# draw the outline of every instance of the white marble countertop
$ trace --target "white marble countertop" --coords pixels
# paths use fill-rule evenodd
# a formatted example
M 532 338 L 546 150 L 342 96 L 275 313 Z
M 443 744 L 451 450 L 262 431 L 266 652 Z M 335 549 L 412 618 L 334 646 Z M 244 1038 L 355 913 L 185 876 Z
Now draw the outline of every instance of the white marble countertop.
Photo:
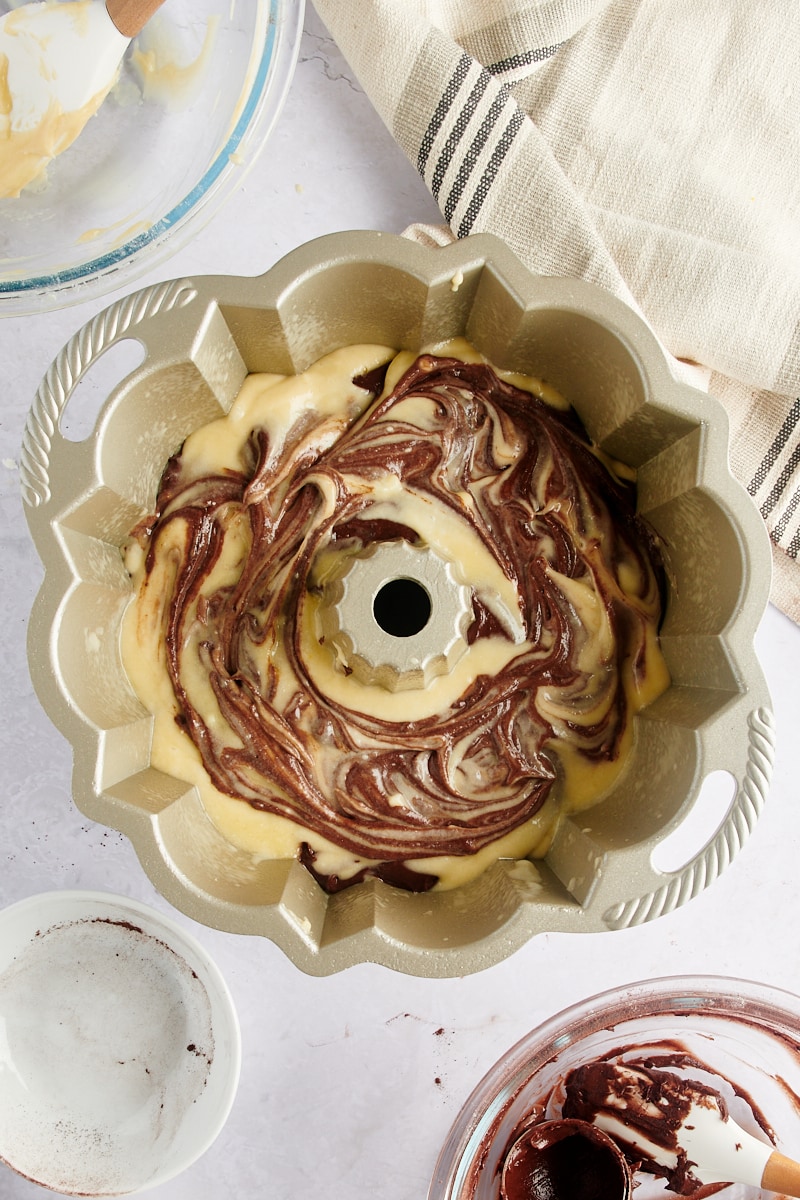
M 65 342 L 106 300 L 40 316 L 0 322 L 0 423 L 2 660 L 5 664 L 0 731 L 0 907 L 42 890 L 88 887 L 123 892 L 177 916 L 212 953 L 230 984 L 241 1019 L 244 1058 L 240 1087 L 228 1124 L 208 1153 L 181 1177 L 148 1193 L 156 1200 L 312 1196 L 424 1200 L 440 1145 L 470 1090 L 497 1057 L 541 1019 L 600 990 L 638 979 L 670 974 L 713 974 L 746 977 L 800 992 L 800 936 L 796 891 L 800 806 L 792 752 L 800 722 L 800 630 L 770 606 L 756 640 L 773 698 L 779 740 L 773 782 L 764 814 L 740 856 L 713 886 L 685 907 L 646 926 L 610 934 L 540 935 L 502 964 L 470 978 L 424 981 L 365 964 L 328 979 L 305 977 L 271 942 L 209 930 L 172 911 L 151 887 L 126 839 L 83 818 L 70 799 L 70 750 L 43 713 L 31 689 L 25 655 L 26 622 L 42 573 L 22 512 L 17 464 L 24 421 L 40 377 Z M 320 234 L 353 227 L 399 232 L 412 221 L 440 219 L 426 190 L 373 111 L 311 11 L 289 100 L 268 147 L 231 201 L 184 250 L 141 283 L 192 273 L 255 274 L 296 245 Z M 0 1200 L 32 1200 L 43 1191 L 0 1166 Z

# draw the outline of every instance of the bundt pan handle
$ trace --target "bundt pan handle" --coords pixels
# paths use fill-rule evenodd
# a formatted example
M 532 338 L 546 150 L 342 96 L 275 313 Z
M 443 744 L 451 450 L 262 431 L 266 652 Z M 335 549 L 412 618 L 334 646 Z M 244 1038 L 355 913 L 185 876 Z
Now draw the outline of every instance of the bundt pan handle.
M 164 319 L 197 301 L 197 288 L 190 280 L 175 280 L 145 289 L 113 303 L 77 331 L 61 350 L 40 383 L 24 429 L 20 459 L 21 490 L 34 540 L 45 535 L 49 513 L 59 512 L 57 491 L 59 482 L 68 482 L 73 495 L 75 479 L 85 478 L 88 486 L 93 480 L 92 466 L 100 435 L 99 429 L 83 442 L 70 442 L 61 431 L 61 422 L 70 399 L 95 362 L 116 343 L 129 338 L 138 341 L 148 350 L 148 337 L 158 336 L 159 344 L 163 347 Z M 177 352 L 177 361 L 181 360 L 191 343 L 184 338 Z
M 767 689 L 752 640 L 768 597 L 770 553 L 763 521 L 727 467 L 727 420 L 718 402 L 675 381 L 655 337 L 623 303 L 580 281 L 534 277 L 499 240 L 483 234 L 435 251 L 383 233 L 349 233 L 327 236 L 299 248 L 258 279 L 211 277 L 155 285 L 109 306 L 69 340 L 41 383 L 26 426 L 20 460 L 25 512 L 46 572 L 29 623 L 29 660 L 33 682 L 45 710 L 74 748 L 74 800 L 85 815 L 127 834 L 153 884 L 174 906 L 211 927 L 270 937 L 302 971 L 321 976 L 367 960 L 421 976 L 458 976 L 485 968 L 507 957 L 540 931 L 591 932 L 626 928 L 671 911 L 711 884 L 734 858 L 754 828 L 767 794 L 775 736 Z M 596 442 L 639 469 L 641 509 L 665 540 L 668 574 L 679 582 L 668 606 L 661 638 L 674 685 L 636 718 L 634 759 L 611 795 L 594 808 L 564 819 L 544 861 L 499 862 L 471 884 L 443 893 L 409 894 L 374 880 L 329 897 L 296 860 L 257 862 L 225 841 L 206 816 L 194 788 L 151 767 L 149 759 L 152 721 L 128 685 L 119 652 L 119 626 L 131 589 L 120 551 L 134 524 L 152 510 L 163 465 L 191 430 L 228 410 L 248 370 L 296 371 L 337 346 L 365 340 L 410 349 L 464 334 L 498 365 L 542 375 L 571 398 Z M 101 354 L 126 337 L 142 342 L 146 358 L 109 394 L 92 434 L 80 443 L 65 438 L 60 426 L 71 395 Z M 676 871 L 655 869 L 652 852 L 692 811 L 706 776 L 721 769 L 735 780 L 735 797 L 717 833 Z
M 775 749 L 775 724 L 771 709 L 767 705 L 750 711 L 747 722 L 746 763 L 730 808 L 719 830 L 702 850 L 681 869 L 669 875 L 653 889 L 636 898 L 613 906 L 605 915 L 605 921 L 609 928 L 620 928 L 642 923 L 676 908 L 695 896 L 716 880 L 732 861 L 753 831 L 763 809 L 771 778 Z
M 197 399 L 197 424 L 220 414 L 220 405 L 204 377 L 201 390 L 196 381 L 204 375 L 213 381 L 213 372 L 196 366 L 198 330 L 212 318 L 192 281 L 180 279 L 152 286 L 115 302 L 83 326 L 64 346 L 40 383 L 24 429 L 20 455 L 20 483 L 29 528 L 45 568 L 43 583 L 33 607 L 28 629 L 28 660 L 34 686 L 46 712 L 72 745 L 75 759 L 73 787 L 76 802 L 86 814 L 136 837 L 141 831 L 141 812 L 113 805 L 104 797 L 101 765 L 106 753 L 105 742 L 115 727 L 149 738 L 148 721 L 125 679 L 117 640 L 119 621 L 132 589 L 119 552 L 134 525 L 150 511 L 156 485 L 167 459 L 186 435 L 186 411 L 178 412 L 170 398 L 170 383 Z M 84 440 L 70 440 L 62 430 L 69 401 L 100 358 L 124 339 L 139 343 L 144 356 L 139 368 L 121 381 L 106 399 L 94 429 Z M 154 387 L 150 367 L 157 354 L 161 395 L 150 402 L 151 427 L 125 429 L 122 436 L 105 437 L 106 428 L 134 392 L 144 396 Z M 243 362 L 226 363 L 228 404 L 246 374 Z M 87 686 L 99 695 L 99 704 L 105 709 L 92 720 L 83 701 Z M 120 460 L 134 485 L 114 486 Z

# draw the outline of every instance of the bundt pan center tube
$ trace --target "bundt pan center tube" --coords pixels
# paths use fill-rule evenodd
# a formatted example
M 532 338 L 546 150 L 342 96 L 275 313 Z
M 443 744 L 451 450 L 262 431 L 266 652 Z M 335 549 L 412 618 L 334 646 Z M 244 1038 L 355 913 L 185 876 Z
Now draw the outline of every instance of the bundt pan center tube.
M 300 247 L 259 278 L 208 277 L 157 284 L 110 305 L 69 341 L 42 380 L 22 441 L 21 476 L 26 515 L 46 572 L 29 625 L 29 663 L 37 695 L 74 752 L 73 796 L 84 815 L 127 834 L 153 884 L 175 907 L 211 927 L 270 937 L 304 971 L 321 976 L 365 960 L 431 978 L 464 975 L 500 962 L 540 931 L 591 932 L 629 927 L 675 909 L 717 879 L 752 832 L 766 797 L 773 755 L 773 717 L 753 638 L 768 599 L 772 556 L 760 514 L 728 469 L 727 418 L 718 401 L 676 380 L 655 337 L 627 306 L 582 281 L 535 277 L 495 238 L 483 234 L 434 250 L 391 235 L 357 232 L 328 236 Z M 623 771 L 596 806 L 562 817 L 543 859 L 500 859 L 471 882 L 445 890 L 409 892 L 372 877 L 329 895 L 295 855 L 267 859 L 236 847 L 212 823 L 194 786 L 151 764 L 153 718 L 133 690 L 122 661 L 121 629 L 133 588 L 123 555 L 133 529 L 152 514 L 165 466 L 191 433 L 228 412 L 251 374 L 296 375 L 340 348 L 371 343 L 413 353 L 463 337 L 498 370 L 532 375 L 570 401 L 598 450 L 636 473 L 638 511 L 660 540 L 667 582 L 660 641 L 671 684 L 633 718 L 633 740 Z M 379 543 L 321 587 L 324 635 L 357 678 L 395 694 L 436 685 L 467 654 L 471 588 L 435 549 L 401 540 Z M 80 442 L 67 439 L 60 425 L 71 394 L 107 348 L 132 338 L 144 347 L 144 361 L 110 392 L 92 434 Z M 653 853 L 692 812 L 707 776 L 720 770 L 736 781 L 730 807 L 717 833 L 677 870 L 655 868 Z

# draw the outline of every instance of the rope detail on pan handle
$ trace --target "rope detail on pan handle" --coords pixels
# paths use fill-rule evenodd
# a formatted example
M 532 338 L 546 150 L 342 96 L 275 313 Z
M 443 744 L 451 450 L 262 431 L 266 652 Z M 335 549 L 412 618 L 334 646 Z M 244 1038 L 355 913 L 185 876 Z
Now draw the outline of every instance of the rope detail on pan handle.
M 625 901 L 609 909 L 604 915 L 604 923 L 611 929 L 620 929 L 642 924 L 672 911 L 697 895 L 717 879 L 737 855 L 752 832 L 762 812 L 772 772 L 775 744 L 775 726 L 772 711 L 763 707 L 751 712 L 748 719 L 748 751 L 746 768 L 729 813 L 715 837 L 685 866 L 668 879 L 662 886 L 640 897 Z
M 37 507 L 50 500 L 50 454 L 61 416 L 74 389 L 91 364 L 114 342 L 125 336 L 131 329 L 157 314 L 187 306 L 197 295 L 196 289 L 188 280 L 174 280 L 143 289 L 109 306 L 80 329 L 66 344 L 51 365 L 39 386 L 26 422 L 20 454 L 20 482 L 24 502 L 30 507 Z

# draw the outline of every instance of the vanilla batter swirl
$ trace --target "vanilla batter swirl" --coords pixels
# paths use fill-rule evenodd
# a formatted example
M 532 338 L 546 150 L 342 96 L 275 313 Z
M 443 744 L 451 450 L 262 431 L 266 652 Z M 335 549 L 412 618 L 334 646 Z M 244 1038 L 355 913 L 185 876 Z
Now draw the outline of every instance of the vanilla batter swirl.
M 307 863 L 331 846 L 345 853 L 326 883 L 371 872 L 398 881 L 406 863 L 435 881 L 446 859 L 473 855 L 523 831 L 516 853 L 541 852 L 561 812 L 584 806 L 600 796 L 623 764 L 634 712 L 667 685 L 656 636 L 661 607 L 661 569 L 653 538 L 635 512 L 635 487 L 614 474 L 591 446 L 574 411 L 552 405 L 467 356 L 422 354 L 401 373 L 392 366 L 383 395 L 373 373 L 349 378 L 339 409 L 302 399 L 282 421 L 259 420 L 239 436 L 235 458 L 209 470 L 210 449 L 190 453 L 192 437 L 165 470 L 154 517 L 134 531 L 144 554 L 134 573 L 139 644 L 158 626 L 159 656 L 168 677 L 175 722 L 193 744 L 214 790 L 299 828 Z M 326 581 L 345 556 L 359 555 L 372 542 L 398 539 L 429 546 L 451 560 L 473 597 L 467 652 L 451 675 L 418 692 L 391 693 L 358 683 L 326 644 L 319 621 Z

